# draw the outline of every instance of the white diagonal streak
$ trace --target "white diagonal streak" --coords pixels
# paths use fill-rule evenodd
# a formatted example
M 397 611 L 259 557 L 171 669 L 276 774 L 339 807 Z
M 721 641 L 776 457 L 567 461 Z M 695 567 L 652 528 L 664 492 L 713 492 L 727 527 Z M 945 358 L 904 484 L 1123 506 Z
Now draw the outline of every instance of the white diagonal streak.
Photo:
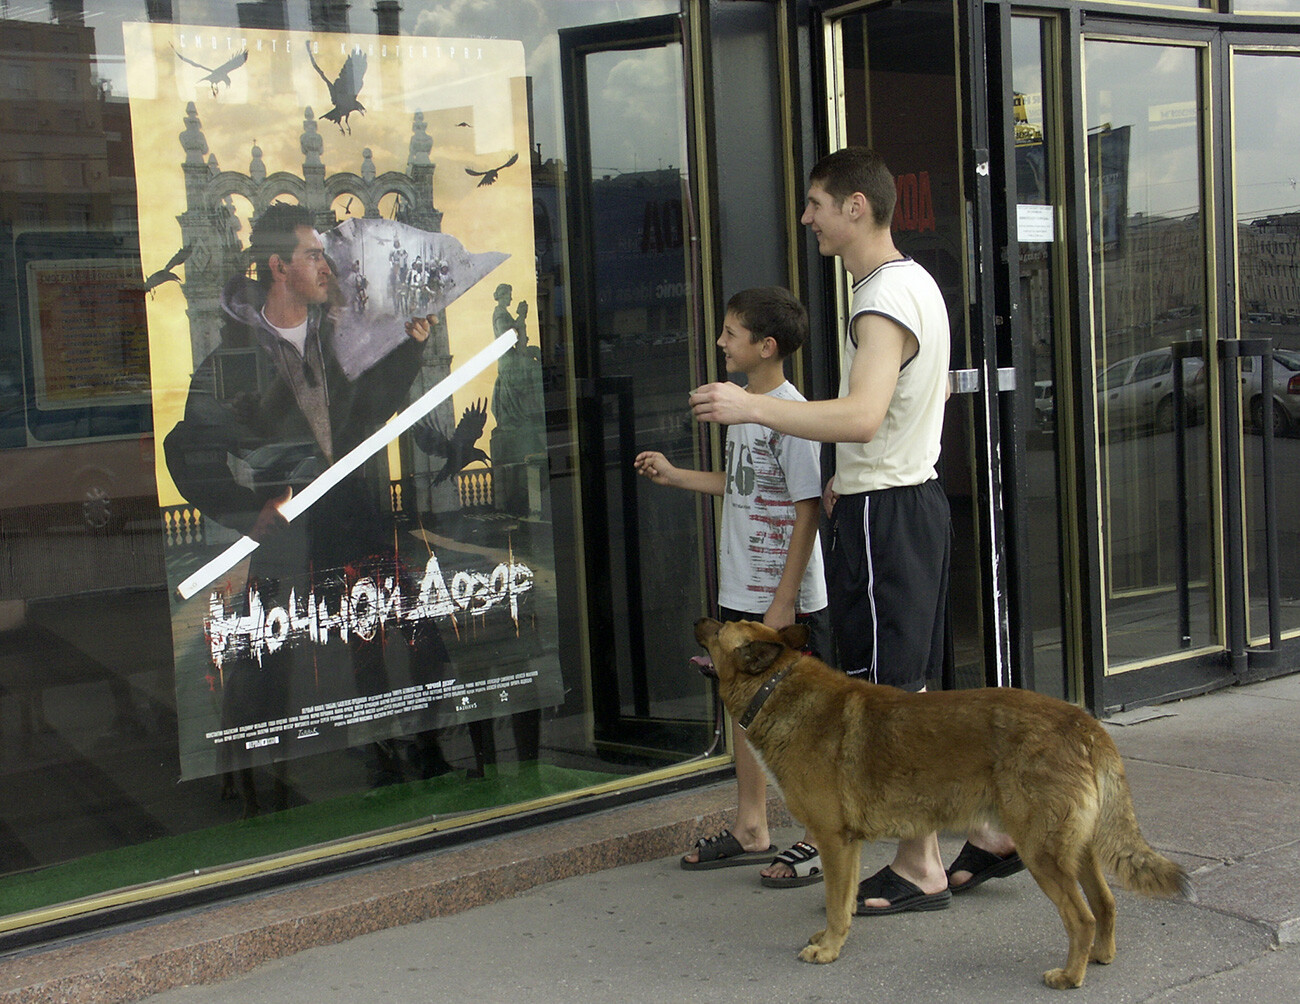
M 299 493 L 292 496 L 279 510 L 290 522 L 308 509 L 340 481 L 355 470 L 502 356 L 516 343 L 516 331 L 510 329 L 414 401 L 336 462 Z M 179 584 L 178 591 L 182 598 L 188 599 L 254 551 L 259 544 L 245 535 Z

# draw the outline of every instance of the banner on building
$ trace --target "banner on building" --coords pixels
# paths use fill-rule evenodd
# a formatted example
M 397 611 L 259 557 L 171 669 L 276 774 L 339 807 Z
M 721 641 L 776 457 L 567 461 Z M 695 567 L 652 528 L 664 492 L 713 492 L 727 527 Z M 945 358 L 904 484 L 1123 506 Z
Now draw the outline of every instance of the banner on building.
M 1105 127 L 1088 133 L 1089 178 L 1093 252 L 1108 260 L 1119 259 L 1125 255 L 1129 212 L 1128 198 L 1131 127 L 1126 125 L 1116 128 Z
M 523 49 L 518 41 L 389 37 L 128 23 L 124 28 L 137 185 L 160 505 L 166 533 L 183 778 L 431 732 L 449 724 L 535 711 L 561 699 L 540 356 L 528 329 L 528 303 L 535 294 L 532 193 Z

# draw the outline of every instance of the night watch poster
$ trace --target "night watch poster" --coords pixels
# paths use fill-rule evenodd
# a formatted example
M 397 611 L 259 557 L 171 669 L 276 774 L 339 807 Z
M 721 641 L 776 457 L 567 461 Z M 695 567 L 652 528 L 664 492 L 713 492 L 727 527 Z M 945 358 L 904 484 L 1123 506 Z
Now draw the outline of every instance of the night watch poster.
M 160 510 L 166 533 L 182 778 L 194 778 L 551 706 L 561 699 L 540 356 L 527 324 L 535 291 L 531 172 L 523 49 L 520 41 L 389 37 L 128 23 L 124 29 L 137 183 Z

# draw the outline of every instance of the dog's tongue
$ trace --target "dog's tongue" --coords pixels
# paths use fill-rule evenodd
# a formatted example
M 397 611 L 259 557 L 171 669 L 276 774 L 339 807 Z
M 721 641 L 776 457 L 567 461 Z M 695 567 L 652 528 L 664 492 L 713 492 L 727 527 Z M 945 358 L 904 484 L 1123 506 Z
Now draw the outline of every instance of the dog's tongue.
M 690 662 L 695 665 L 704 668 L 712 668 L 713 664 L 710 657 L 706 654 L 701 656 L 695 656 L 690 659 Z

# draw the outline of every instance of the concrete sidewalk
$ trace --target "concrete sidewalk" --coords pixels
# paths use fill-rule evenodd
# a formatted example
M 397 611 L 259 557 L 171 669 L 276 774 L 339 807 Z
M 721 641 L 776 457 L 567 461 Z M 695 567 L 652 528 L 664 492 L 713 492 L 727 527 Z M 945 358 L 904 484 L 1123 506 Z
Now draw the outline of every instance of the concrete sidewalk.
M 822 888 L 764 890 L 753 867 L 689 873 L 677 867 L 689 833 L 713 829 L 726 818 L 730 784 L 583 820 L 581 826 L 608 832 L 604 840 L 562 839 L 564 824 L 538 829 L 532 844 L 549 839 L 555 874 L 571 874 L 467 909 L 274 958 L 247 973 L 198 963 L 223 943 L 198 932 L 236 904 L 109 937 L 136 939 L 124 956 L 141 956 L 189 922 L 193 943 L 188 977 L 180 949 L 173 949 L 172 985 L 230 975 L 220 983 L 168 990 L 146 999 L 157 1004 L 354 1001 L 752 1001 L 927 1000 L 927 1003 L 1044 1000 L 1041 972 L 1065 959 L 1065 934 L 1053 907 L 1025 874 L 987 884 L 942 912 L 857 920 L 839 962 L 822 968 L 803 964 L 794 955 L 822 922 Z M 1148 839 L 1191 871 L 1198 903 L 1149 901 L 1119 891 L 1118 958 L 1109 967 L 1093 966 L 1073 1001 L 1294 1002 L 1300 993 L 1300 675 L 1122 715 L 1109 726 L 1126 759 L 1140 822 Z M 8 964 L 51 963 L 53 951 L 0 964 L 0 1001 L 137 1000 L 165 983 L 154 977 L 126 995 L 119 978 L 131 962 L 105 963 L 98 983 L 116 996 L 90 996 L 87 979 L 58 981 L 53 968 L 21 989 L 4 976 Z M 515 835 L 477 848 L 464 848 L 350 877 L 379 896 L 396 872 L 458 861 L 465 872 L 483 855 L 527 852 L 528 842 Z M 583 874 L 577 858 L 612 853 L 621 840 L 642 849 L 644 859 Z M 877 843 L 864 851 L 864 874 L 889 860 L 891 846 Z M 681 818 L 689 805 L 708 806 L 713 799 L 722 807 Z M 799 832 L 785 825 L 776 838 L 789 843 Z M 273 895 L 243 905 L 267 911 Z M 961 841 L 944 839 L 949 860 Z

